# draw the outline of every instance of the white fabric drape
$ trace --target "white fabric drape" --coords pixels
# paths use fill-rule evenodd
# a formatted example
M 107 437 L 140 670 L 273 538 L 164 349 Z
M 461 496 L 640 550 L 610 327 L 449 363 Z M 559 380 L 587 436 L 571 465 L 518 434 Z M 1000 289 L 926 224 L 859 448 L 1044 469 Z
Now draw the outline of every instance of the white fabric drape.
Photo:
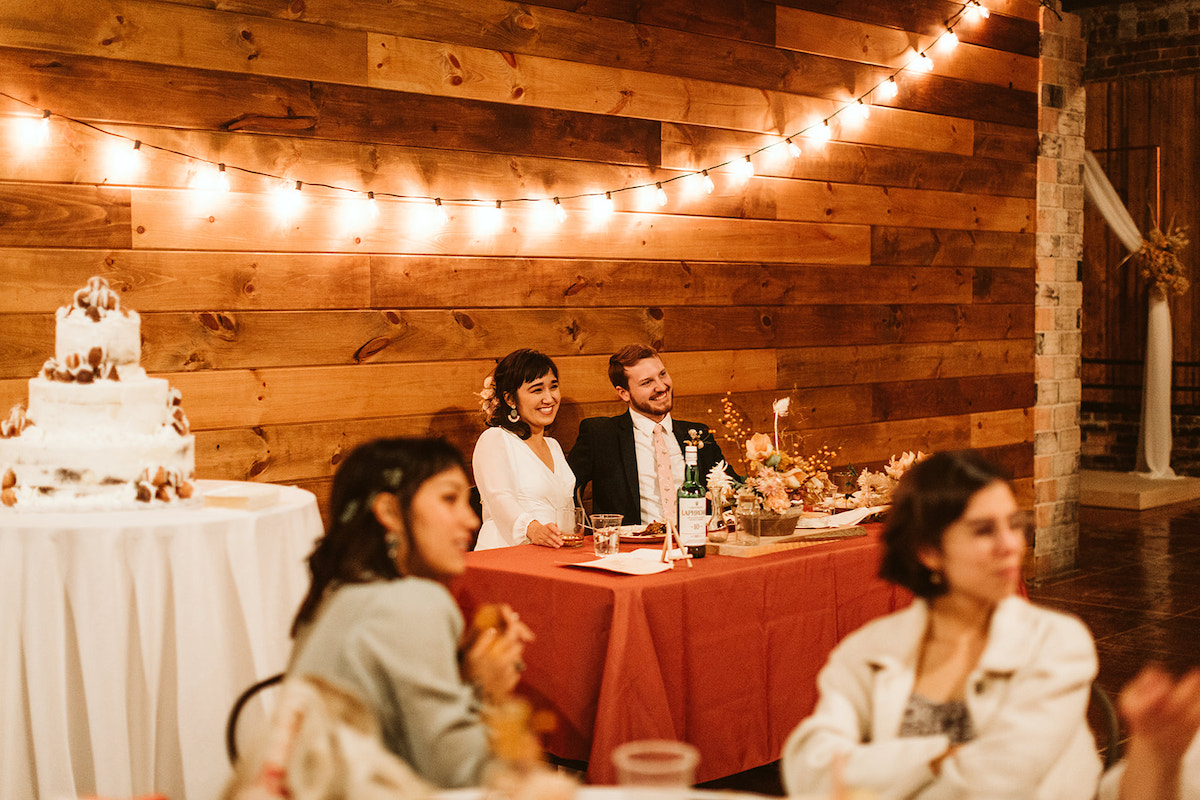
M 1148 473 L 1151 478 L 1174 478 L 1175 474 L 1170 465 L 1172 442 L 1171 412 L 1172 332 L 1168 301 L 1162 292 L 1150 289 L 1146 352 L 1144 367 L 1142 406 L 1136 471 Z M 1090 152 L 1084 151 L 1084 185 L 1086 197 L 1094 203 L 1124 246 L 1132 252 L 1140 248 L 1143 237 L 1095 158 Z

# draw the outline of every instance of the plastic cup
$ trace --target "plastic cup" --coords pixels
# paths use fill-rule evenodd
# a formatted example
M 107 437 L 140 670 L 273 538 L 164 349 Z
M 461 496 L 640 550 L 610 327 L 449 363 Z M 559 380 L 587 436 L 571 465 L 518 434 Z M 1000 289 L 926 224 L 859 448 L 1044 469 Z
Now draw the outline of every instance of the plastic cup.
M 642 740 L 625 743 L 615 748 L 612 756 L 617 773 L 617 783 L 626 786 L 687 788 L 694 783 L 695 773 L 699 760 L 699 751 L 692 745 L 682 742 L 667 740 Z
M 618 514 L 593 514 L 591 518 L 593 533 L 593 539 L 594 553 L 597 558 L 616 554 L 619 550 L 619 538 L 622 516 Z

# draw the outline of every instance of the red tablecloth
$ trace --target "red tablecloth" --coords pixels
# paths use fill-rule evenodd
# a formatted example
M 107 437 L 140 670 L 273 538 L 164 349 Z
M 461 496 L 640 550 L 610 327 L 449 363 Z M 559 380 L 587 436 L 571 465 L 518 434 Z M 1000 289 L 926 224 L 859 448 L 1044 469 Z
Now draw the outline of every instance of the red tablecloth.
M 544 740 L 548 751 L 562 758 L 589 761 L 589 782 L 612 783 L 615 776 L 610 754 L 623 741 L 661 737 L 692 742 L 702 753 L 696 781 L 708 781 L 777 760 L 787 735 L 816 704 L 815 676 L 835 643 L 868 620 L 908 603 L 908 593 L 878 579 L 879 526 L 868 526 L 868 536 L 810 545 L 796 550 L 751 558 L 710 557 L 651 576 L 630 576 L 562 566 L 592 559 L 590 538 L 580 549 L 552 550 L 529 545 L 467 554 L 468 570 L 454 588 L 467 616 L 483 602 L 508 602 L 538 635 L 526 652 L 522 691 L 538 707 L 555 710 L 559 727 Z

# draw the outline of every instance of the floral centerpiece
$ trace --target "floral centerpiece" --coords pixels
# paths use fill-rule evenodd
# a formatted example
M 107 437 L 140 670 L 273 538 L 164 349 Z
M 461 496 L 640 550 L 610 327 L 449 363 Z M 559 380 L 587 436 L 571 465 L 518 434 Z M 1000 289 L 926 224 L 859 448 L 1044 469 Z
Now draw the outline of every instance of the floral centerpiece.
M 849 473 L 851 481 L 840 494 L 846 508 L 865 508 L 890 504 L 892 494 L 904 473 L 915 464 L 928 457 L 924 452 L 905 451 L 901 456 L 893 455 L 881 471 L 875 472 L 868 469 L 855 470 L 850 466 Z M 839 497 L 834 496 L 829 499 L 837 506 Z
M 724 462 L 719 463 L 708 473 L 707 480 L 710 490 L 716 489 L 724 495 L 738 497 L 738 515 L 758 518 L 778 518 L 778 533 L 764 531 L 764 535 L 777 535 L 790 532 L 806 506 L 810 508 L 835 488 L 828 475 L 831 460 L 836 451 L 824 446 L 812 454 L 804 456 L 780 444 L 780 419 L 789 415 L 790 398 L 783 398 L 773 403 L 774 421 L 774 436 L 763 433 L 754 433 L 745 442 L 746 475 L 740 483 L 729 476 Z

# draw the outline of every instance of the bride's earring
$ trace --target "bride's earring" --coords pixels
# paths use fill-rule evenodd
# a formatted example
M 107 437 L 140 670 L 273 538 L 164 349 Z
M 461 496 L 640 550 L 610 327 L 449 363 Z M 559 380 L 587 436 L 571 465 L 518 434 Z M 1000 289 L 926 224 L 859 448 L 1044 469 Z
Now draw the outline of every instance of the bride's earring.
M 507 418 L 510 422 L 515 423 L 520 420 L 520 416 L 518 411 L 515 406 L 510 408 Z

